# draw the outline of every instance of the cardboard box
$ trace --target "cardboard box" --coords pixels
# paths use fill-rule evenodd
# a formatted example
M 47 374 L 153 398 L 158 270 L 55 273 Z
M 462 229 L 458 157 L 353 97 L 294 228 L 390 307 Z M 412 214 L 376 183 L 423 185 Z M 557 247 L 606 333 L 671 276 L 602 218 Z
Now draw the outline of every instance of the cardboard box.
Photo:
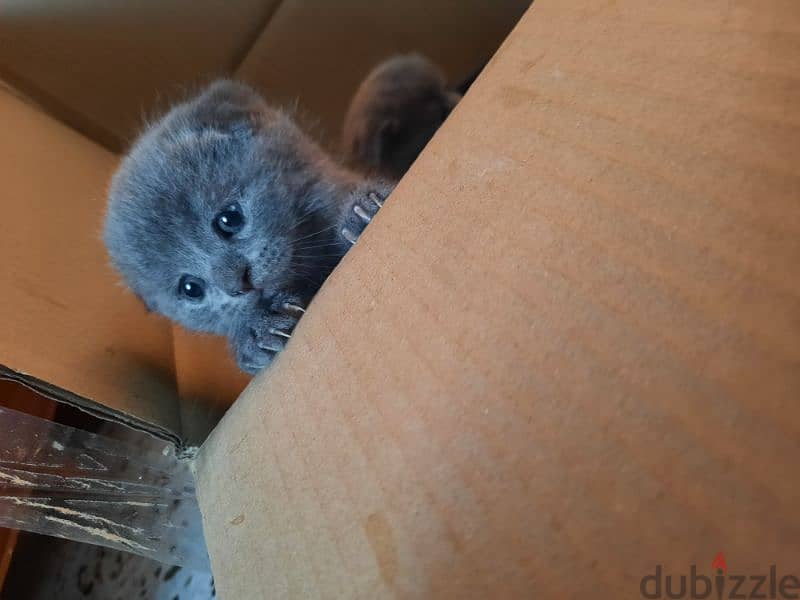
M 794 575 L 800 554 L 797 464 L 800 454 L 800 166 L 799 5 L 795 0 L 676 2 L 538 0 L 311 305 L 284 354 L 248 386 L 202 446 L 195 465 L 217 589 L 224 598 L 296 597 L 638 597 L 658 575 L 712 574 L 711 561 L 722 550 L 732 573 L 753 576 L 777 570 Z M 47 166 L 42 181 L 4 180 L 6 222 L 22 224 L 2 236 L 0 353 L 5 373 L 49 394 L 171 439 L 199 440 L 207 404 L 183 405 L 171 377 L 181 356 L 162 352 L 170 328 L 111 285 L 99 241 L 86 242 L 71 227 L 95 223 L 102 188 L 81 173 L 86 162 L 113 165 L 113 158 L 31 110 L 2 97 L 1 118 L 47 134 L 48 155 L 30 154 L 14 135 L 0 138 L 0 158 Z M 95 199 L 82 207 L 53 207 L 51 194 L 68 188 L 71 195 Z M 207 362 L 196 369 L 223 385 L 237 385 Z M 34 198 L 18 207 L 9 198 Z

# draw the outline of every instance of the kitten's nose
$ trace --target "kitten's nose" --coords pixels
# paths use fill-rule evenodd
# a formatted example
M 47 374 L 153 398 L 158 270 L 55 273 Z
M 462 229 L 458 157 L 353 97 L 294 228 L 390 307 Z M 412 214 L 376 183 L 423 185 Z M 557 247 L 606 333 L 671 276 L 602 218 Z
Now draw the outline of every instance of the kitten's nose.
M 254 290 L 254 287 L 251 280 L 250 266 L 246 266 L 240 275 L 238 285 L 228 293 L 232 296 L 238 296 Z

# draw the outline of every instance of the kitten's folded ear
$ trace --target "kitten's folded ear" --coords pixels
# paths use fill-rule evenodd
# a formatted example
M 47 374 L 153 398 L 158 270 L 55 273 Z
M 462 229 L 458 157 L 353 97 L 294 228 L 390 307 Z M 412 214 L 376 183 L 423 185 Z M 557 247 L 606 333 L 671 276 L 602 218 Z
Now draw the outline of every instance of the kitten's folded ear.
M 266 104 L 261 96 L 247 85 L 231 80 L 218 80 L 211 84 L 192 104 L 192 121 L 199 127 L 203 129 L 211 128 L 226 133 L 237 135 L 248 135 L 253 133 L 259 126 L 267 110 Z

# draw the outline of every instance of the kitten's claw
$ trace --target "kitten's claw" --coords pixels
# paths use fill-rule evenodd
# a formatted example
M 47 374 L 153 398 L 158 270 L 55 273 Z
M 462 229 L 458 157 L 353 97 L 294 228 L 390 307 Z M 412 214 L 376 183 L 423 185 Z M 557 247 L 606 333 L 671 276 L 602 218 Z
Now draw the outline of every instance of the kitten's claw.
M 275 328 L 269 328 L 268 331 L 271 335 L 274 335 L 286 338 L 286 339 L 290 339 L 292 335 L 285 332 Z
M 367 181 L 362 184 L 352 191 L 344 207 L 342 215 L 342 220 L 339 225 L 339 233 L 341 242 L 345 248 L 349 245 L 353 246 L 365 229 L 374 219 L 392 190 L 392 185 L 379 181 Z
M 358 237 L 347 228 L 346 227 L 342 229 L 341 233 L 344 238 L 348 242 L 353 246 L 356 242 Z
M 366 223 L 371 223 L 372 218 L 360 205 L 356 204 L 353 208 L 354 213 Z
M 383 205 L 385 200 L 391 192 L 391 186 L 385 183 L 372 181 L 357 188 L 351 193 L 340 227 L 340 233 L 342 241 L 352 246 L 356 243 L 363 231 L 374 218 Z
M 255 312 L 242 322 L 240 328 L 231 336 L 230 341 L 240 367 L 247 373 L 254 374 L 271 363 L 291 339 L 294 328 L 305 311 L 304 302 L 295 296 L 281 293 L 267 300 L 263 300 Z
M 257 347 L 262 350 L 276 353 L 282 350 L 277 344 L 270 344 L 263 342 L 256 342 Z
M 286 311 L 292 313 L 298 313 L 302 315 L 306 312 L 306 309 L 300 305 L 289 302 L 284 302 L 281 307 Z

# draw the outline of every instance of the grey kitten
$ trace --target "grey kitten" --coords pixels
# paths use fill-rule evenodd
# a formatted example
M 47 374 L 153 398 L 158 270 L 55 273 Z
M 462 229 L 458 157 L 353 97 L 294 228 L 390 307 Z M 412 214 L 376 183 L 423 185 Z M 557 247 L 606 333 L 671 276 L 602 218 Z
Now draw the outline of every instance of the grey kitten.
M 121 164 L 111 183 L 104 238 L 113 263 L 128 285 L 149 308 L 193 330 L 227 336 L 240 368 L 252 374 L 266 366 L 282 350 L 304 308 L 389 195 L 392 184 L 358 175 L 337 164 L 284 113 L 269 107 L 255 91 L 240 83 L 224 80 L 215 82 L 200 95 L 175 107 L 142 134 Z
M 379 174 L 396 180 L 402 177 L 463 95 L 459 90 L 448 88 L 443 72 L 428 59 L 418 54 L 391 57 L 373 69 L 361 84 L 353 97 L 344 122 L 342 134 L 342 151 L 347 162 L 362 171 Z

